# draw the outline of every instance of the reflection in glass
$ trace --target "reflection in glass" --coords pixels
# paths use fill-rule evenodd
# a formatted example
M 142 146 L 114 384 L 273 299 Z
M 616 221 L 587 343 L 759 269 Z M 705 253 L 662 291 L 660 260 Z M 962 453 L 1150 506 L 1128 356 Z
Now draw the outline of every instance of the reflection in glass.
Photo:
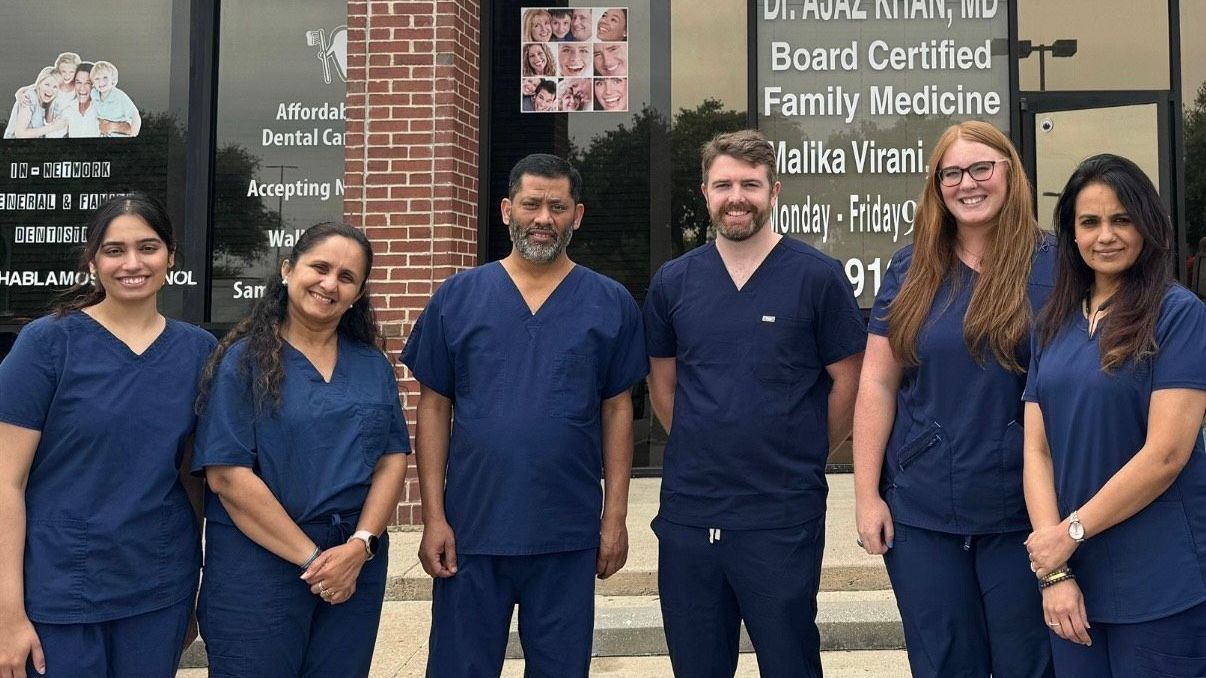
M 1019 42 L 1028 42 L 1034 49 L 1044 45 L 1045 50 L 1032 53 L 1018 61 L 1019 82 L 1021 91 L 1069 91 L 1169 89 L 1169 51 L 1168 0 L 1058 0 L 1017 0 Z M 1075 54 L 1066 56 L 1069 41 L 1076 41 Z M 1045 83 L 1040 82 L 1040 66 L 1045 66 Z M 1181 5 L 1193 4 L 1182 0 Z
M 1181 56 L 1184 114 L 1185 236 L 1182 249 L 1187 285 L 1201 297 L 1206 298 L 1206 41 L 1196 38 L 1206 32 L 1206 2 L 1184 1 L 1180 2 L 1181 14 L 1180 18 L 1182 52 Z
M 1112 153 L 1129 158 L 1142 168 L 1156 186 L 1160 186 L 1158 120 L 1158 107 L 1154 104 L 1044 113 L 1035 116 L 1035 190 L 1038 197 L 1037 218 L 1042 228 L 1053 231 L 1052 214 L 1060 191 L 1075 168 L 1084 158 L 1100 153 Z

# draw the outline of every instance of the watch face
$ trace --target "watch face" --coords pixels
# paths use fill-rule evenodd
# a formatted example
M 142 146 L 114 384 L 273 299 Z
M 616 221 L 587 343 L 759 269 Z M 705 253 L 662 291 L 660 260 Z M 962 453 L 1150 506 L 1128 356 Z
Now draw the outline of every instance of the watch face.
M 378 550 L 380 541 L 378 536 L 374 535 L 369 536 L 367 543 L 368 549 L 370 553 L 375 555 Z
M 1079 541 L 1084 539 L 1084 529 L 1082 524 L 1078 522 L 1074 522 L 1069 525 L 1069 534 L 1074 540 Z

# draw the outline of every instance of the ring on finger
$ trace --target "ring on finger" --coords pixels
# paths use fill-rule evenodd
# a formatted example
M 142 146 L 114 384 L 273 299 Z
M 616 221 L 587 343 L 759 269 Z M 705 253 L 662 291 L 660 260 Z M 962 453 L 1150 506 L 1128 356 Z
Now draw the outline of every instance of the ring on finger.
M 864 543 L 861 537 L 862 536 L 857 536 L 856 539 L 856 544 L 860 547 L 865 547 Z
M 1053 628 L 1057 628 L 1061 626 L 1061 622 L 1049 622 L 1048 625 L 1049 626 Z

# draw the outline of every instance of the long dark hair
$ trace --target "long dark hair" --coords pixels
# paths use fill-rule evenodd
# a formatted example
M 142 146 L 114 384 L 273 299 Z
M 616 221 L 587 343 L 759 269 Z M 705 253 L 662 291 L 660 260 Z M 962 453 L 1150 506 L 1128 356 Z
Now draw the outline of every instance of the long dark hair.
M 176 254 L 176 241 L 168 214 L 158 201 L 142 193 L 131 193 L 110 200 L 99 207 L 93 215 L 86 232 L 86 243 L 77 265 L 77 272 L 83 280 L 64 291 L 54 307 L 55 315 L 62 316 L 69 312 L 92 306 L 104 300 L 107 295 L 102 285 L 91 280 L 90 266 L 95 259 L 103 242 L 110 224 L 118 217 L 124 215 L 134 215 L 144 220 L 164 243 L 170 254 Z
M 225 335 L 211 356 L 203 372 L 196 407 L 198 414 L 204 412 L 215 372 L 231 345 L 246 336 L 248 344 L 240 367 L 242 375 L 254 373 L 253 394 L 258 412 L 268 405 L 273 412 L 282 406 L 280 385 L 284 375 L 281 357 L 284 341 L 281 335 L 281 327 L 287 317 L 288 290 L 279 273 L 272 275 L 263 297 L 256 302 L 249 315 Z M 361 295 L 341 317 L 336 331 L 350 339 L 381 348 L 381 339 L 367 287 L 373 264 L 373 254 L 370 242 L 359 229 L 343 223 L 325 222 L 308 228 L 295 243 L 287 259 L 295 266 L 302 255 L 331 237 L 345 237 L 360 245 L 365 261 L 365 274 L 361 286 Z
M 1104 370 L 1110 371 L 1128 362 L 1145 360 L 1156 353 L 1155 329 L 1163 297 L 1171 281 L 1170 254 L 1172 224 L 1155 187 L 1145 173 L 1129 159 L 1111 154 L 1100 154 L 1083 161 L 1073 173 L 1060 195 L 1054 213 L 1058 242 L 1058 261 L 1055 287 L 1038 320 L 1040 343 L 1045 347 L 1078 314 L 1094 282 L 1094 271 L 1083 261 L 1075 240 L 1075 205 L 1080 192 L 1090 184 L 1100 184 L 1113 190 L 1142 239 L 1142 249 L 1133 265 L 1123 273 L 1120 286 L 1111 301 L 1109 312 L 1099 322 L 1101 365 Z

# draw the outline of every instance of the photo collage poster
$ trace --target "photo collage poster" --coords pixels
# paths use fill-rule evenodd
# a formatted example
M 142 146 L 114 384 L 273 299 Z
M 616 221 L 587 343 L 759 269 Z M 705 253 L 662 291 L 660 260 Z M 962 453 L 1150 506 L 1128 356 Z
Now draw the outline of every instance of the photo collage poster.
M 41 0 L 37 3 L 14 3 L 0 24 L 0 42 L 6 45 L 4 69 L 0 69 L 0 207 L 0 325 L 18 325 L 45 312 L 64 290 L 91 280 L 78 264 L 90 219 L 96 208 L 112 197 L 138 191 L 164 203 L 170 213 L 181 204 L 169 171 L 169 157 L 183 150 L 184 122 L 170 103 L 174 56 L 172 40 L 173 4 L 155 0 L 126 0 L 118 10 L 102 4 L 84 6 L 70 0 Z M 164 313 L 179 314 L 185 287 L 196 286 L 200 253 L 184 252 L 170 272 L 162 300 Z M 175 224 L 179 236 L 186 225 Z
M 628 7 L 582 7 L 558 8 L 524 7 L 520 15 L 521 45 L 520 107 L 522 112 L 542 113 L 625 112 L 629 110 L 628 83 Z

